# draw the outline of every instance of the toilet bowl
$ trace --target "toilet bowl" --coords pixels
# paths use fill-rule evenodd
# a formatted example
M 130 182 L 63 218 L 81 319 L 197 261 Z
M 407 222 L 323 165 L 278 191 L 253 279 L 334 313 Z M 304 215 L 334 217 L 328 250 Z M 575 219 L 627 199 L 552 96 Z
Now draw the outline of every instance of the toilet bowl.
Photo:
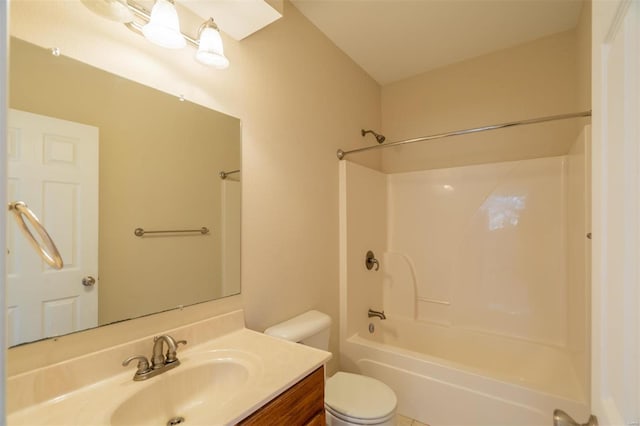
M 325 399 L 326 421 L 328 426 L 372 425 L 387 426 L 393 426 L 397 401 L 397 397 L 391 388 L 377 379 L 358 374 L 342 372 L 337 372 L 325 382 Z M 323 313 L 312 310 L 291 319 L 275 325 L 265 330 L 265 334 L 314 347 L 319 349 L 328 350 L 331 320 L 329 316 Z
M 393 426 L 397 401 L 396 396 L 392 389 L 380 381 L 373 378 L 357 374 L 338 372 L 328 379 L 325 386 L 325 405 L 327 425 L 334 426 L 361 425 L 376 425 Z

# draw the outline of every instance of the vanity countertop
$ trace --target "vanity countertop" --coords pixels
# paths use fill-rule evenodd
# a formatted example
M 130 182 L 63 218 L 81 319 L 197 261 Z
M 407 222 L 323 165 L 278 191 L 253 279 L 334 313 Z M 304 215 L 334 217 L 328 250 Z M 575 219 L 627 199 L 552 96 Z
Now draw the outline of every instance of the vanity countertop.
M 173 376 L 204 363 L 209 359 L 225 360 L 236 359 L 248 366 L 248 373 L 240 390 L 229 392 L 220 388 L 217 395 L 224 395 L 223 400 L 217 399 L 215 409 L 207 409 L 207 402 L 203 400 L 204 396 L 190 398 L 188 404 L 191 411 L 194 403 L 202 405 L 199 415 L 192 417 L 192 421 L 186 420 L 186 424 L 228 425 L 236 423 L 250 414 L 328 361 L 331 357 L 330 353 L 268 336 L 243 328 L 189 348 L 181 348 L 178 354 L 182 364 L 172 370 L 142 382 L 133 382 L 132 377 L 135 370 L 133 366 L 120 373 L 56 397 L 11 413 L 7 419 L 9 425 L 101 425 L 124 424 L 117 416 L 117 409 L 132 398 L 147 394 L 146 387 L 162 385 Z M 167 386 L 158 400 L 153 399 L 147 404 L 141 404 L 143 408 L 170 418 L 181 413 L 170 413 L 166 406 L 175 399 L 183 397 L 184 388 Z M 223 370 L 219 381 L 224 385 Z M 212 383 L 216 380 L 216 374 L 212 374 Z M 140 424 L 140 420 L 146 418 L 142 417 L 133 423 Z M 168 385 L 174 382 L 167 381 Z

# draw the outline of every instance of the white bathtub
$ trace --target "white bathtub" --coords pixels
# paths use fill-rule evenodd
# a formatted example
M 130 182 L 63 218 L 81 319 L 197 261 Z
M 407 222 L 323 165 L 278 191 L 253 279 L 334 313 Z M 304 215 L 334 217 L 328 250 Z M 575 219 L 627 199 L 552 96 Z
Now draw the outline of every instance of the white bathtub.
M 585 391 L 579 383 L 568 353 L 560 348 L 463 329 L 446 327 L 408 320 L 390 318 L 384 321 L 375 320 L 376 331 L 373 335 L 366 332 L 353 335 L 341 343 L 341 364 L 345 370 L 358 372 L 380 379 L 394 389 L 398 397 L 398 413 L 435 426 L 552 426 L 552 411 L 559 407 L 581 422 L 588 417 L 589 410 L 585 400 Z

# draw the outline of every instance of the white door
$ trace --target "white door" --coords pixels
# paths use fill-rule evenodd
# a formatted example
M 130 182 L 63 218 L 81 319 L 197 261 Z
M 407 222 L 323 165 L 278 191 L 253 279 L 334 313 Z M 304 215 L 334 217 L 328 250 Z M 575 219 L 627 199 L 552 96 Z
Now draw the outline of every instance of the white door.
M 593 191 L 592 208 L 593 212 L 592 327 L 592 411 L 599 419 L 599 425 L 639 425 L 640 418 L 640 193 L 640 0 L 594 0 L 593 5 L 592 83 L 593 93 Z
M 45 264 L 21 234 L 12 214 L 7 217 L 7 272 L 8 340 L 11 345 L 97 326 L 97 285 L 87 286 L 82 284 L 83 277 L 92 276 L 97 280 L 98 266 L 98 129 L 94 127 L 11 109 L 8 118 L 8 196 L 10 201 L 24 201 L 38 217 L 48 231 L 62 255 L 64 268 L 56 271 Z

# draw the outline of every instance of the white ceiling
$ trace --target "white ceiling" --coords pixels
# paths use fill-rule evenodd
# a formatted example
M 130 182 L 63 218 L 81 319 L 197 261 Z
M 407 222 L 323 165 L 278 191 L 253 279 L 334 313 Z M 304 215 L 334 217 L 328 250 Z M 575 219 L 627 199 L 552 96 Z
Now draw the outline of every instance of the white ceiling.
M 201 0 L 180 0 L 179 4 L 190 10 L 205 20 L 213 16 L 220 30 L 236 40 L 241 40 L 252 34 L 262 28 L 281 18 L 281 14 L 263 0 L 244 0 L 240 1 L 226 0 L 205 1 Z
M 383 85 L 425 72 L 432 69 L 516 45 L 575 27 L 583 4 L 582 0 L 291 0 L 296 7 L 330 39 L 378 82 Z

